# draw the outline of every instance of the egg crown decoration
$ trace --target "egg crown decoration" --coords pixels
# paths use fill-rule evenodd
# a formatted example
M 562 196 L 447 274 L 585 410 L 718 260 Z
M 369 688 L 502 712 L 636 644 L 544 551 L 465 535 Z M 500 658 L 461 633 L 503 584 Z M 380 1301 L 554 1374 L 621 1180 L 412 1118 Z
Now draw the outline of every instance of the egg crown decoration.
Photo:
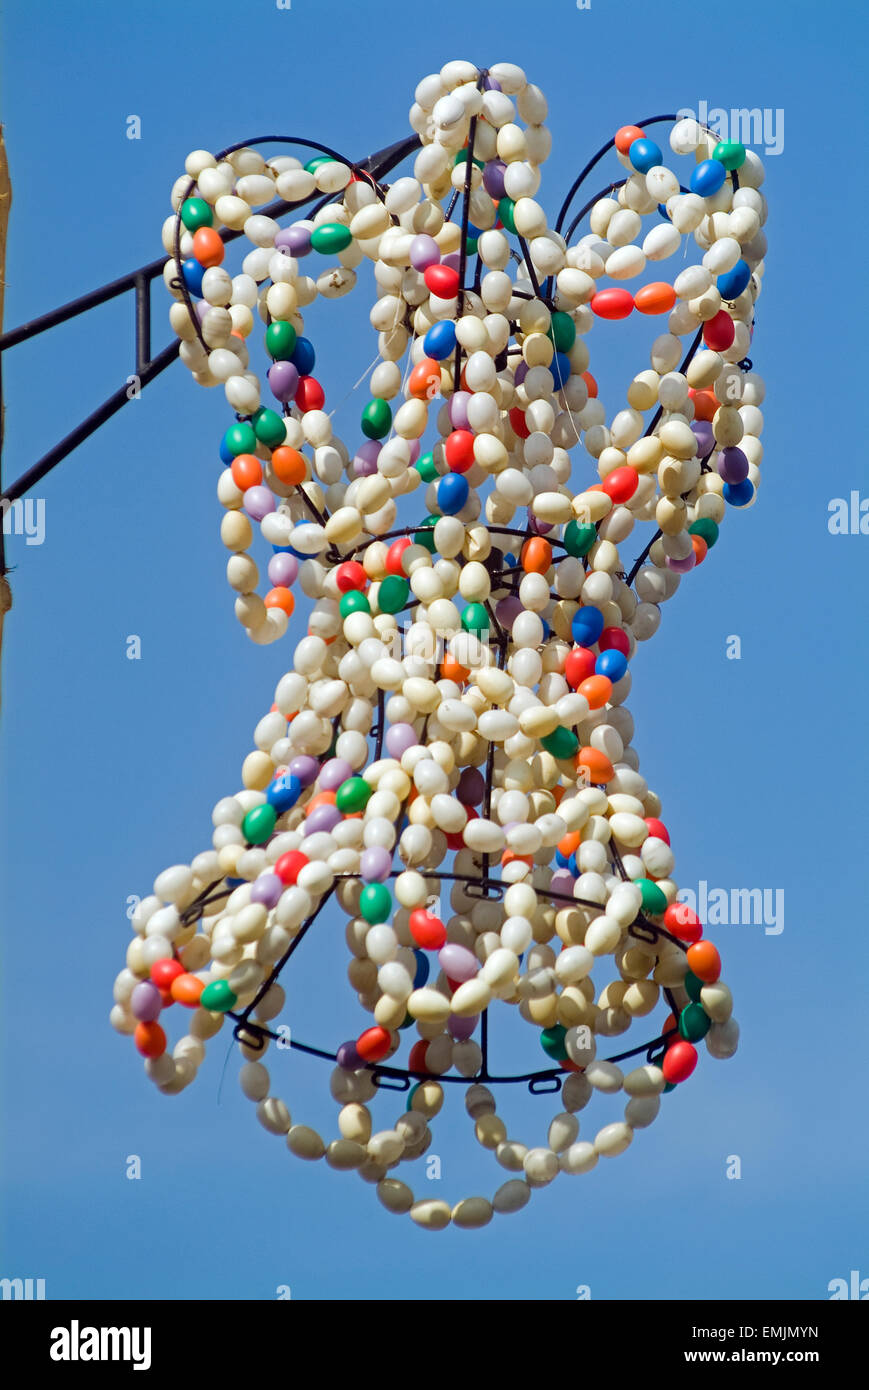
M 551 228 L 537 195 L 550 145 L 545 97 L 517 65 L 454 62 L 419 83 L 411 110 L 413 174 L 387 185 L 327 147 L 292 139 L 316 158 L 264 157 L 249 145 L 188 155 L 163 231 L 171 323 L 197 383 L 222 387 L 235 417 L 220 442 L 221 533 L 237 617 L 254 643 L 269 644 L 287 631 L 296 579 L 311 603 L 307 628 L 255 731 L 238 790 L 214 806 L 212 848 L 161 873 L 132 916 L 133 937 L 114 989 L 113 1027 L 133 1037 L 151 1081 L 169 1096 L 188 1087 L 227 1017 L 244 1060 L 239 1080 L 262 1125 L 299 1157 L 359 1173 L 387 1208 L 429 1229 L 478 1227 L 526 1205 L 533 1189 L 622 1153 L 696 1067 L 700 1040 L 714 1059 L 732 1056 L 739 1036 L 718 953 L 695 913 L 679 901 L 669 834 L 632 744 L 629 661 L 659 627 L 661 606 L 715 545 L 726 510 L 752 506 L 760 477 L 763 385 L 747 358 L 766 245 L 762 163 L 756 154 L 673 115 L 622 127 L 583 170 Z M 348 980 L 371 1024 L 331 1052 L 292 1037 L 280 975 L 329 903 L 347 916 Z M 334 432 L 302 310 L 351 292 L 363 261 L 372 262 L 377 292 L 369 317 L 379 341 L 359 434 L 347 445 Z M 510 1175 L 491 1198 L 417 1199 L 395 1170 L 426 1153 L 449 1084 L 461 1086 L 477 1140 Z M 607 420 L 585 340 L 597 320 L 620 320 L 634 312 L 667 320 L 627 390 L 627 405 Z M 289 1037 L 291 1047 L 329 1060 L 339 1133 L 331 1140 L 292 1118 L 262 1059 Z M 489 1006 L 510 1003 L 535 1030 L 550 1066 L 502 1077 L 489 1070 Z M 510 1082 L 560 1097 L 543 1146 L 510 1138 L 490 1087 Z M 625 170 L 563 227 L 581 182 L 611 149 Z M 580 1139 L 578 1115 L 595 1094 L 626 1092 L 624 1115 Z M 598 1049 L 662 1006 L 670 1010 L 647 1041 L 603 1058 Z M 382 1088 L 405 1091 L 407 1105 L 391 1127 L 375 1130 L 370 1103 Z M 691 244 L 701 260 L 633 291 L 624 285 Z M 646 129 L 668 122 L 673 154 L 693 159 L 685 188 Z M 618 552 L 639 521 L 657 529 L 629 570 Z M 600 478 L 573 490 L 571 452 L 582 445 Z M 264 326 L 268 389 L 248 364 L 258 317 Z M 234 278 L 223 266 L 227 243 L 242 232 L 253 245 Z M 175 1004 L 188 1030 L 171 1048 L 162 1022 Z M 266 594 L 250 551 L 257 528 L 268 553 Z M 322 194 L 307 218 L 283 226 L 271 212 L 303 207 Z M 398 501 L 406 496 L 416 522 L 399 525 Z M 570 240 L 588 213 L 591 232 Z

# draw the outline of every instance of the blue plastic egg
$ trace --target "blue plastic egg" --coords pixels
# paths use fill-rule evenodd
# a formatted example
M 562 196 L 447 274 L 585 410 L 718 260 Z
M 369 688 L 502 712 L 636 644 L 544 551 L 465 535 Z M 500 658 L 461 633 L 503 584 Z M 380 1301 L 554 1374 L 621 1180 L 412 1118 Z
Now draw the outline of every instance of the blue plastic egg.
M 429 977 L 430 969 L 430 965 L 427 955 L 421 950 L 414 949 L 414 955 L 416 962 L 416 973 L 414 979 L 414 988 L 418 989 L 424 986 Z
M 652 168 L 663 164 L 663 155 L 659 146 L 654 142 L 644 138 L 633 141 L 628 150 L 628 158 L 634 169 L 641 173 L 645 174 Z
M 182 274 L 184 282 L 190 294 L 197 298 L 202 298 L 202 286 L 205 269 L 194 257 L 182 262 Z
M 445 516 L 453 516 L 460 512 L 467 502 L 469 494 L 469 484 L 463 475 L 452 472 L 442 476 L 437 486 L 437 505 Z
M 298 371 L 300 376 L 309 376 L 313 370 L 316 360 L 314 347 L 310 340 L 304 337 L 298 337 L 290 360 Z
M 571 374 L 571 367 L 568 355 L 559 351 L 554 354 L 552 363 L 550 369 L 555 380 L 556 389 L 559 389 L 566 384 Z
M 301 780 L 288 772 L 273 780 L 266 792 L 266 801 L 273 806 L 279 815 L 290 809 L 297 801 L 302 790 Z
M 599 654 L 595 662 L 595 673 L 609 678 L 614 684 L 625 675 L 628 665 L 627 659 L 623 653 L 616 649 L 609 649 Z
M 724 184 L 726 177 L 726 171 L 723 164 L 716 160 L 711 159 L 704 161 L 697 165 L 691 175 L 689 186 L 691 192 L 703 197 L 707 197 L 716 193 Z
M 733 301 L 740 295 L 750 282 L 751 274 L 750 268 L 745 261 L 740 259 L 731 270 L 717 277 L 716 286 L 723 300 Z
M 725 483 L 723 487 L 723 497 L 728 504 L 738 508 L 746 506 L 754 498 L 755 487 L 747 477 L 744 481 L 734 484 Z
M 455 351 L 456 339 L 455 323 L 444 319 L 431 327 L 425 336 L 423 344 L 425 355 L 438 361 L 446 359 Z
M 582 646 L 591 647 L 597 642 L 604 628 L 604 618 L 600 610 L 593 606 L 588 605 L 580 608 L 575 615 L 572 624 L 572 634 L 575 642 Z

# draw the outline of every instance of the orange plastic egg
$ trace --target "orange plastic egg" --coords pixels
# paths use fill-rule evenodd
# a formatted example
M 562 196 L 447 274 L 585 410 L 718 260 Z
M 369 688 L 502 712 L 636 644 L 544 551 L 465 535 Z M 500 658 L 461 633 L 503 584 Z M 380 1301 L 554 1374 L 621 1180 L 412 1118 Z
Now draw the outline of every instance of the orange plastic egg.
M 591 783 L 598 785 L 603 785 L 609 782 L 615 775 L 614 767 L 608 757 L 601 751 L 590 746 L 586 746 L 581 748 L 576 756 L 576 768 L 586 768 Z M 595 680 L 604 680 L 611 687 L 611 682 L 605 677 L 591 677 L 583 686 Z M 580 690 L 585 693 L 581 685 Z
M 700 391 L 691 389 L 688 393 L 694 404 L 695 420 L 711 421 L 720 405 L 713 392 L 706 390 Z
M 446 652 L 440 667 L 442 678 L 453 681 L 459 684 L 463 684 L 468 678 L 469 674 L 469 669 L 464 667 L 450 654 Z
M 666 282 L 655 282 L 641 288 L 634 296 L 634 302 L 638 311 L 647 315 L 655 315 L 671 311 L 675 303 L 676 295 L 674 287 Z
M 583 380 L 586 384 L 590 398 L 597 398 L 598 394 L 598 385 L 596 379 L 588 370 L 581 374 Z
M 204 981 L 191 973 L 185 973 L 176 977 L 172 982 L 170 989 L 174 1001 L 191 1008 L 198 1007 L 200 997 L 204 988 Z
M 289 617 L 294 609 L 294 598 L 289 589 L 284 586 L 276 586 L 267 593 L 264 599 L 265 608 L 281 608 Z
M 579 831 L 570 832 L 558 842 L 558 850 L 566 859 L 575 852 L 579 845 L 581 837 Z
M 421 400 L 430 400 L 441 393 L 441 381 L 440 364 L 436 359 L 425 357 L 411 371 L 408 381 L 408 393 L 410 397 Z
M 137 1023 L 134 1035 L 135 1045 L 140 1054 L 148 1058 L 156 1058 L 162 1055 L 166 1050 L 167 1042 L 165 1033 L 162 1027 L 156 1021 L 142 1022 Z
M 615 146 L 619 153 L 626 156 L 631 146 L 635 140 L 645 138 L 645 133 L 640 127 L 633 125 L 628 125 L 620 128 L 616 133 L 615 138 Z
M 533 537 L 526 542 L 521 551 L 521 563 L 526 573 L 546 574 L 552 564 L 552 546 L 542 537 Z
M 588 678 L 579 685 L 579 691 L 588 701 L 590 709 L 594 710 L 602 708 L 607 702 L 612 691 L 612 683 L 608 677 L 600 675 L 595 675 Z
M 696 977 L 706 983 L 712 983 L 720 979 L 721 963 L 719 954 L 713 943 L 707 940 L 701 940 L 688 948 L 686 955 L 689 968 Z
M 701 535 L 692 535 L 691 539 L 694 552 L 696 565 L 699 565 L 705 558 L 708 551 L 708 545 Z
M 322 791 L 313 796 L 307 804 L 305 810 L 306 817 L 310 815 L 319 805 L 336 805 L 336 791 Z
M 240 454 L 234 459 L 231 468 L 232 478 L 238 488 L 243 491 L 249 488 L 260 485 L 262 481 L 262 468 L 259 460 L 253 454 Z
M 277 478 L 287 486 L 295 486 L 303 482 L 308 477 L 307 462 L 305 458 L 300 452 L 288 445 L 281 445 L 273 451 L 271 459 L 271 467 Z
M 225 246 L 218 232 L 213 227 L 201 227 L 193 235 L 193 255 L 200 265 L 206 268 L 218 266 L 223 262 L 225 255 Z

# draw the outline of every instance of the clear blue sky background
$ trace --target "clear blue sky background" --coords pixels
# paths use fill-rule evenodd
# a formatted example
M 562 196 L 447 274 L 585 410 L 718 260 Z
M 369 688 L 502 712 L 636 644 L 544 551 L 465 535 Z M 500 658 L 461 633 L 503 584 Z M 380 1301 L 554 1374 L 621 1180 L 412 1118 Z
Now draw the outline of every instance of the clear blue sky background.
M 866 15 L 852 5 L 736 0 L 719 13 L 674 1 L 594 0 L 588 12 L 565 0 L 487 0 L 419 9 L 318 0 L 149 4 L 53 2 L 4 11 L 2 111 L 15 193 L 7 262 L 6 327 L 42 313 L 160 254 L 160 225 L 186 152 L 272 132 L 314 137 L 358 157 L 403 136 L 415 82 L 451 57 L 519 61 L 548 94 L 554 147 L 540 196 L 553 212 L 577 168 L 620 124 L 684 106 L 765 107 L 784 111 L 784 153 L 767 161 L 770 253 L 752 354 L 767 384 L 764 480 L 755 509 L 726 519 L 720 545 L 665 609 L 661 632 L 635 659 L 632 707 L 642 768 L 663 799 L 682 884 L 785 890 L 784 931 L 739 924 L 716 929 L 744 1034 L 735 1060 L 702 1064 L 623 1158 L 537 1193 L 527 1209 L 478 1233 L 428 1234 L 385 1212 L 358 1178 L 298 1162 L 260 1128 L 237 1086 L 235 1053 L 218 1096 L 227 1042 L 214 1042 L 195 1086 L 166 1100 L 145 1079 L 132 1045 L 108 1027 L 111 987 L 129 938 L 126 895 L 147 893 L 158 871 L 208 846 L 212 803 L 238 786 L 238 768 L 290 653 L 288 643 L 256 649 L 234 621 L 218 533 L 216 445 L 229 417 L 221 391 L 202 392 L 176 364 L 37 488 L 47 507 L 44 545 L 8 538 L 14 597 L 3 653 L 2 1275 L 45 1277 L 49 1297 L 270 1299 L 286 1283 L 296 1298 L 574 1299 L 581 1283 L 597 1298 L 826 1298 L 829 1280 L 869 1266 L 866 1218 L 865 993 L 865 573 L 869 537 L 829 535 L 828 502 L 867 486 L 865 464 L 865 108 L 853 60 L 866 47 Z M 7 413 L 4 477 L 16 476 L 133 370 L 132 301 L 125 300 L 13 351 L 4 363 Z M 342 925 L 334 917 L 300 954 L 289 997 L 298 1037 L 332 1046 L 358 1028 L 361 1016 L 346 983 Z M 375 351 L 364 290 L 309 316 L 332 406 L 347 393 Z M 475 1145 L 458 1093 L 434 1125 L 443 1180 L 415 1179 L 425 1196 L 491 1192 L 507 1175 Z M 284 1053 L 272 1056 L 276 1087 L 299 1119 L 335 1132 L 327 1066 Z M 634 337 L 603 324 L 593 358 L 610 412 L 647 359 L 648 323 Z M 512 1133 L 543 1141 L 552 1100 L 505 1097 Z M 503 1042 L 505 1061 L 543 1064 L 531 1029 Z M 167 298 L 155 283 L 154 347 L 168 341 Z M 355 439 L 361 391 L 339 413 L 340 432 Z M 378 1112 L 388 1126 L 404 1104 L 388 1096 Z M 125 659 L 125 637 L 141 636 L 142 660 Z M 742 1158 L 742 1180 L 725 1180 L 727 1155 Z M 141 1155 L 142 1180 L 124 1177 L 128 1154 Z M 742 638 L 742 660 L 725 659 L 727 636 Z M 141 116 L 142 140 L 124 137 L 129 114 Z

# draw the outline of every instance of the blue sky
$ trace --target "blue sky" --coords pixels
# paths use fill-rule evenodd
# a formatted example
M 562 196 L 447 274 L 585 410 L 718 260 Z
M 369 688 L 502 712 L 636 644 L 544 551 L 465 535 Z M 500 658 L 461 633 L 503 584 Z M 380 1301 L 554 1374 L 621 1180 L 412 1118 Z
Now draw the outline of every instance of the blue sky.
M 583 12 L 568 0 L 443 2 L 435 12 L 297 0 L 287 12 L 264 0 L 240 8 L 223 0 L 136 6 L 56 2 L 4 12 L 2 110 L 14 188 L 4 325 L 12 327 L 158 256 L 169 191 L 188 151 L 273 132 L 317 138 L 357 158 L 403 136 L 415 82 L 451 57 L 518 61 L 548 95 L 554 148 L 539 195 L 553 214 L 579 166 L 619 125 L 680 107 L 760 107 L 783 113 L 784 151 L 766 161 L 770 249 L 751 356 L 766 383 L 763 484 L 755 508 L 726 518 L 718 548 L 665 608 L 661 631 L 636 657 L 631 705 L 643 771 L 662 798 L 682 885 L 784 890 L 783 931 L 737 924 L 716 928 L 743 1035 L 737 1058 L 722 1064 L 707 1057 L 625 1156 L 535 1194 L 530 1207 L 479 1232 L 429 1234 L 385 1212 L 358 1178 L 295 1160 L 259 1127 L 235 1080 L 239 1061 L 218 1041 L 193 1087 L 170 1101 L 146 1082 L 131 1044 L 108 1027 L 111 986 L 129 940 L 126 896 L 147 893 L 157 872 L 209 845 L 211 805 L 238 785 L 238 767 L 289 657 L 288 642 L 256 649 L 233 618 L 218 531 L 216 447 L 229 415 L 221 392 L 202 392 L 176 364 L 43 482 L 45 542 L 7 538 L 14 599 L 3 647 L 2 790 L 2 1275 L 45 1278 L 49 1297 L 270 1299 L 286 1284 L 295 1298 L 573 1299 L 584 1284 L 594 1299 L 826 1298 L 829 1280 L 869 1269 L 865 1188 L 865 876 L 864 587 L 868 536 L 829 534 L 830 500 L 869 491 L 860 443 L 865 380 L 863 101 L 850 61 L 866 42 L 864 13 L 842 5 L 734 1 L 718 16 L 684 3 L 596 0 Z M 128 299 L 14 350 L 4 363 L 7 480 L 18 475 L 133 370 L 132 306 Z M 342 923 L 334 918 L 300 952 L 290 996 L 298 1037 L 333 1046 L 361 1021 L 346 982 Z M 345 396 L 375 352 L 364 290 L 309 315 L 331 405 Z M 507 1176 L 475 1144 L 458 1093 L 435 1122 L 443 1179 L 416 1178 L 424 1196 L 490 1192 Z M 327 1064 L 276 1053 L 272 1072 L 296 1119 L 332 1128 Z M 647 337 L 604 324 L 593 357 L 610 411 L 645 358 Z M 554 1108 L 547 1098 L 507 1097 L 504 1113 L 540 1143 Z M 530 1029 L 515 1042 L 493 1021 L 506 1063 L 544 1064 Z M 154 351 L 168 341 L 167 299 L 155 283 Z M 360 392 L 338 412 L 339 432 L 354 438 Z M 142 660 L 125 659 L 127 635 L 141 636 Z M 142 1180 L 124 1177 L 129 1154 L 141 1155 Z M 380 1113 L 388 1126 L 404 1105 L 387 1097 Z M 742 1159 L 741 1180 L 725 1179 L 728 1155 Z M 142 140 L 124 137 L 130 114 L 141 117 Z M 730 636 L 741 637 L 741 660 L 725 658 Z

